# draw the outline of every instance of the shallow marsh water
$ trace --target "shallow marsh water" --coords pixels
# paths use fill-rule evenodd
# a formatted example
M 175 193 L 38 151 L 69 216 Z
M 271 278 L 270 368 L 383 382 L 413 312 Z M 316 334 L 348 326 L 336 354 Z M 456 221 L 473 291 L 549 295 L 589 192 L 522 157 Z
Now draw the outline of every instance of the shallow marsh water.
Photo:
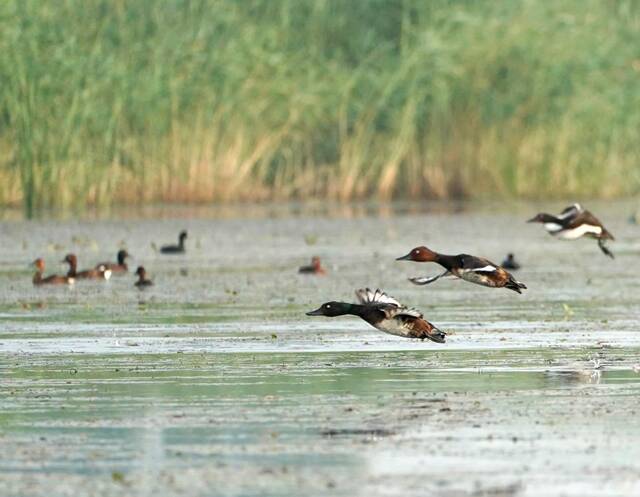
M 447 496 L 636 495 L 640 494 L 640 311 L 634 267 L 640 252 L 640 228 L 626 221 L 634 203 L 589 204 L 616 236 L 613 262 L 602 255 L 593 241 L 559 242 L 524 222 L 539 206 L 421 206 L 323 211 L 304 209 L 226 212 L 213 209 L 156 210 L 126 213 L 125 219 L 20 221 L 11 218 L 0 223 L 3 251 L 0 257 L 0 496 L 76 495 L 442 495 Z M 303 313 L 328 300 L 351 300 L 355 287 L 378 287 L 425 312 L 428 319 L 450 333 L 446 345 L 417 342 L 382 334 L 354 318 L 307 318 Z M 420 288 L 405 281 L 408 276 L 437 273 L 437 266 L 393 261 L 422 242 L 441 252 L 469 251 L 498 262 L 511 250 L 524 266 L 516 276 L 530 287 L 524 295 L 445 280 Z M 157 283 L 143 293 L 133 287 L 133 275 L 115 276 L 107 284 L 80 282 L 72 288 L 32 288 L 27 262 L 43 255 L 51 273 L 64 271 L 58 262 L 68 250 L 76 252 L 83 267 L 112 258 L 122 242 Z M 150 245 L 171 242 L 183 227 L 190 231 L 187 256 L 159 256 Z M 296 268 L 317 253 L 324 259 L 330 275 L 317 278 L 296 274 Z

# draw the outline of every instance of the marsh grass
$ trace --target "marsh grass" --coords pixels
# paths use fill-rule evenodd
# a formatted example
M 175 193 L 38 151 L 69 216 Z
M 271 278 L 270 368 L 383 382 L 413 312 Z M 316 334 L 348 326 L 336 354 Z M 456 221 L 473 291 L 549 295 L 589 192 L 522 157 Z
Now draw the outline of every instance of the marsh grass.
M 58 2 L 8 0 L 0 6 L 0 204 L 23 204 L 29 214 L 41 207 L 152 201 L 207 202 L 322 197 L 345 201 L 372 195 L 385 199 L 399 196 L 447 198 L 453 196 L 616 196 L 640 191 L 640 42 L 640 4 L 631 0 L 487 1 L 303 1 L 273 0 L 165 1 L 161 2 L 78 0 Z

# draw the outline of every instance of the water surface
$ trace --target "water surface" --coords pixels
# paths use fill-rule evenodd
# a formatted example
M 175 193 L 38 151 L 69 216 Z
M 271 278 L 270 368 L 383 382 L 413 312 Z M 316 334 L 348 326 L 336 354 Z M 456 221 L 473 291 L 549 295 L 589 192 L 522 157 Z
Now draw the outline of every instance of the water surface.
M 0 495 L 195 495 L 528 495 L 637 495 L 640 491 L 640 402 L 640 311 L 633 267 L 640 249 L 639 229 L 626 221 L 633 204 L 623 202 L 593 207 L 616 237 L 613 262 L 600 253 L 594 241 L 559 242 L 524 221 L 539 206 L 437 205 L 319 209 L 300 206 L 231 212 L 210 209 L 131 212 L 121 221 L 101 217 L 31 221 L 8 219 L 0 223 L 3 251 L 0 257 Z M 380 287 L 401 300 L 424 311 L 428 319 L 451 334 L 445 346 L 384 335 L 355 318 L 308 318 L 303 313 L 328 300 L 352 300 L 355 287 Z M 449 254 L 464 251 L 499 261 L 511 250 L 524 266 L 516 276 L 530 287 L 524 295 L 446 280 L 424 287 L 411 286 L 406 277 L 439 272 L 438 266 L 393 261 L 420 243 Z M 63 272 L 60 261 L 68 250 L 76 253 L 83 267 L 111 258 L 124 245 L 149 272 L 156 285 L 143 293 L 133 287 L 133 275 L 115 277 L 107 283 L 80 282 L 72 288 L 33 288 L 28 262 L 43 255 L 50 271 Z M 159 256 L 152 245 L 173 241 L 182 228 L 190 230 L 187 256 Z M 327 277 L 298 276 L 295 269 L 320 254 L 329 270 Z

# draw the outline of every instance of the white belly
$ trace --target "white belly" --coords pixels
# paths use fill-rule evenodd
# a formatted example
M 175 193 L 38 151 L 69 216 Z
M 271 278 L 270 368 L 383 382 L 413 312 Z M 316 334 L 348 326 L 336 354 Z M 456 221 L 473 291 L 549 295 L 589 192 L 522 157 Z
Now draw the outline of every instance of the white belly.
M 379 330 L 389 334 L 397 336 L 406 337 L 409 335 L 410 330 L 401 323 L 394 320 L 383 320 L 374 327 Z
M 544 227 L 549 233 L 554 234 L 559 231 L 562 230 L 562 226 L 560 224 L 554 223 L 544 223 Z
M 573 240 L 581 237 L 588 234 L 600 235 L 602 232 L 602 227 L 584 224 L 575 228 L 571 230 L 563 231 L 554 233 L 558 238 L 566 240 Z

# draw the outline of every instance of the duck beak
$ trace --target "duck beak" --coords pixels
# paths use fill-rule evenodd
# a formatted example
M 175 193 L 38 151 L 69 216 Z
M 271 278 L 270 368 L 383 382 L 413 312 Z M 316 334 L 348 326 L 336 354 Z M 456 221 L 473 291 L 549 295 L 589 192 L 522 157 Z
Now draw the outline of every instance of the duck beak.
M 322 310 L 323 309 L 319 308 L 313 311 L 306 312 L 306 315 L 311 316 L 319 316 L 323 315 Z
M 534 217 L 526 221 L 528 223 L 537 222 L 537 217 L 538 216 Z
M 411 252 L 406 255 L 401 257 L 396 258 L 397 261 L 403 261 L 405 260 L 410 261 L 412 260 L 411 256 Z

